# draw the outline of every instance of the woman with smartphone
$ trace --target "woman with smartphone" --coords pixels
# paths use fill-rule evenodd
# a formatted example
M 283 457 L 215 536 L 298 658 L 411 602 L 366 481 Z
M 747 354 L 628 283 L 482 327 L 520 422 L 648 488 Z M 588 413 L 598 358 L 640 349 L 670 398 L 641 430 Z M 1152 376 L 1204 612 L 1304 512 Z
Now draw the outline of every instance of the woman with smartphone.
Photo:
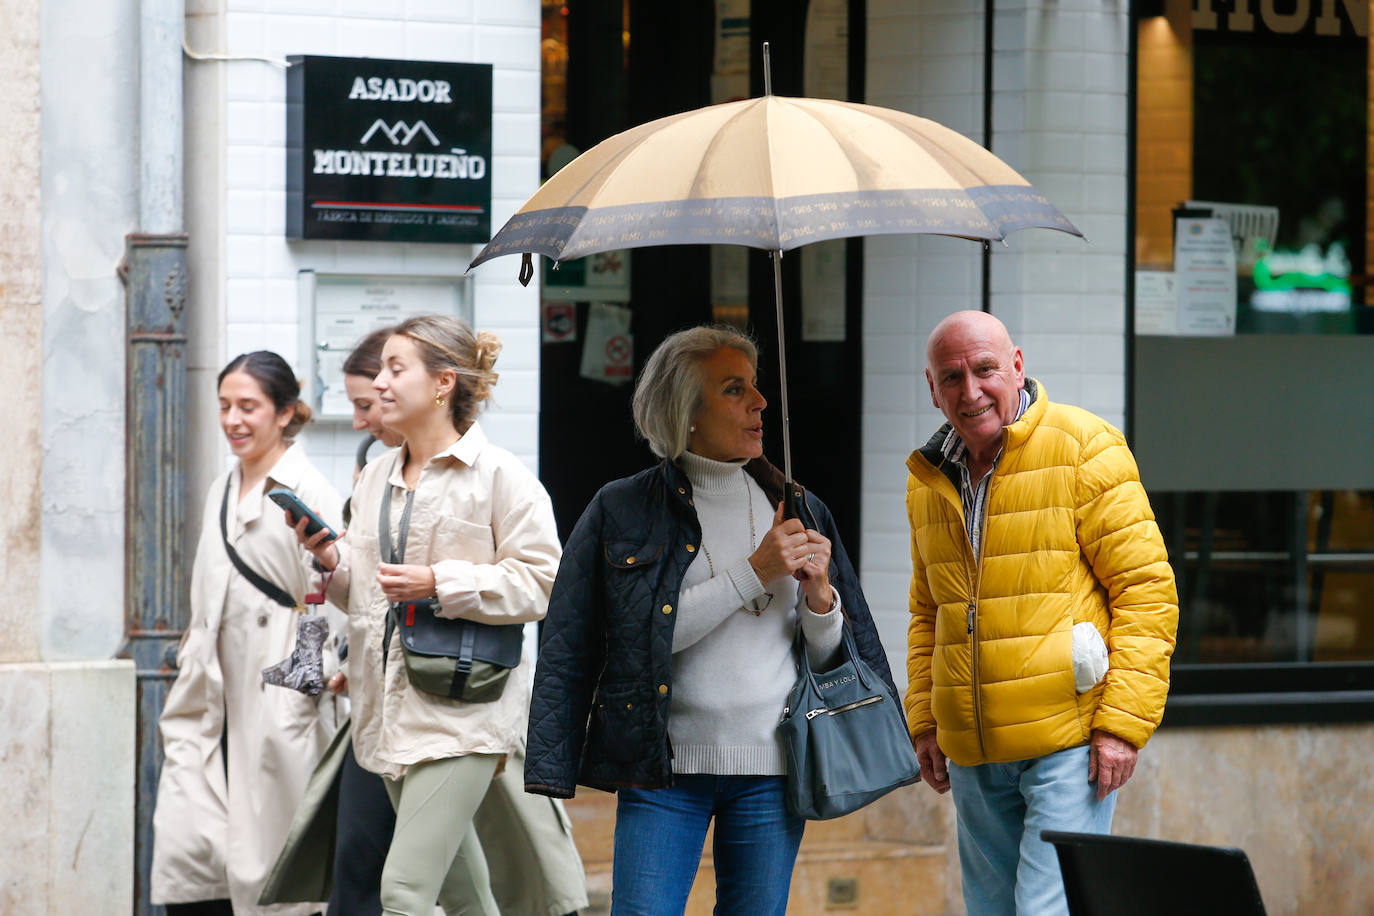
M 503 771 L 492 783 L 474 818 L 491 879 L 491 889 L 503 916 L 546 916 L 576 912 L 587 905 L 583 868 L 560 801 L 524 793 L 522 747 L 511 754 Z M 332 892 L 328 916 L 373 916 L 380 911 L 380 877 L 396 820 L 382 778 L 359 767 L 350 742 L 340 762 Z M 354 484 L 366 466 L 369 447 L 379 440 L 386 450 L 402 445 L 403 438 L 382 423 L 381 401 L 372 384 L 382 368 L 382 349 L 394 330 L 389 327 L 375 330 L 361 339 L 343 362 L 344 388 L 353 409 L 352 429 L 368 433 L 359 446 Z M 342 669 L 328 684 L 333 691 L 347 692 L 347 676 Z M 349 520 L 351 500 L 345 507 L 345 518 Z
M 373 383 L 385 428 L 405 438 L 404 444 L 368 462 L 353 493 L 353 524 L 339 541 L 305 532 L 308 519 L 297 519 L 296 535 L 333 574 L 327 596 L 349 612 L 349 691 L 353 706 L 353 751 L 360 766 L 383 777 L 396 811 L 396 824 L 381 878 L 380 896 L 384 914 L 430 916 L 437 900 L 448 912 L 498 914 L 486 861 L 472 821 L 506 757 L 520 750 L 526 725 L 530 674 L 529 653 L 523 651 L 494 697 L 466 700 L 427 692 L 412 683 L 396 626 L 402 613 L 515 628 L 543 616 L 560 555 L 551 502 L 535 476 L 513 455 L 489 442 L 476 418 L 498 378 L 492 367 L 501 348 L 500 339 L 445 316 L 419 316 L 397 326 L 383 348 L 381 368 Z
M 290 489 L 336 530 L 339 526 L 340 497 L 292 439 L 311 417 L 291 367 L 275 352 L 257 351 L 234 358 L 218 378 L 220 424 L 236 463 L 212 483 L 206 497 L 191 581 L 191 618 L 177 655 L 178 671 L 159 722 L 165 755 L 155 808 L 151 898 L 173 914 L 248 914 L 262 912 L 256 903 L 313 768 L 335 727 L 333 701 L 263 684 L 262 670 L 291 656 L 306 592 L 315 590 L 319 580 L 306 553 L 282 525 L 283 511 L 265 495 L 272 489 Z M 321 911 L 321 904 L 271 908 L 272 914 L 306 914 Z M 333 667 L 331 640 L 326 643 L 325 674 Z M 331 632 L 341 633 L 341 614 Z

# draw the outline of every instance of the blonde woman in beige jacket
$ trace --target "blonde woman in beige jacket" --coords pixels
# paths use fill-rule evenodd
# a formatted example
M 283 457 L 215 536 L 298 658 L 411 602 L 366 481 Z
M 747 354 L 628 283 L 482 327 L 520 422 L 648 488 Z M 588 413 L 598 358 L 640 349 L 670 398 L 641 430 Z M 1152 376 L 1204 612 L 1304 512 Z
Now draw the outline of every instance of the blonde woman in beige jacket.
M 490 443 L 475 418 L 497 378 L 492 368 L 502 344 L 493 334 L 474 335 L 463 323 L 445 316 L 423 316 L 401 323 L 384 346 L 381 370 L 374 382 L 386 428 L 406 438 L 404 445 L 370 461 L 353 490 L 353 525 L 339 542 L 304 535 L 304 519 L 297 526 L 297 536 L 333 574 L 327 595 L 349 613 L 348 683 L 352 702 L 354 754 L 361 766 L 384 777 L 398 818 L 380 883 L 383 912 L 395 916 L 430 916 L 437 900 L 449 912 L 497 914 L 486 864 L 471 820 L 505 757 L 521 748 L 528 714 L 530 659 L 525 653 L 495 701 L 470 703 L 422 692 L 409 683 L 398 635 L 382 655 L 387 618 L 391 604 L 437 599 L 437 616 L 495 624 L 520 624 L 543 617 L 560 554 L 550 499 L 535 476 L 513 454 Z M 399 552 L 404 533 L 404 555 L 383 558 L 378 535 L 383 498 L 388 506 L 391 545 Z
M 260 890 L 283 844 L 294 811 L 318 757 L 335 729 L 334 701 L 327 692 L 316 699 L 293 690 L 263 684 L 261 671 L 292 654 L 304 594 L 319 587 L 309 556 L 282 525 L 283 512 L 264 495 L 277 486 L 293 490 L 335 527 L 339 524 L 341 498 L 291 439 L 310 417 L 289 364 L 273 352 L 259 351 L 236 357 L 219 376 L 220 423 L 237 463 L 213 482 L 206 497 L 191 581 L 191 619 L 178 652 L 178 672 L 159 720 L 164 754 L 155 809 L 151 901 L 167 905 L 169 914 L 312 914 L 323 905 L 258 908 Z M 267 596 L 234 567 L 225 546 L 225 536 L 247 568 L 286 594 L 293 608 Z M 326 644 L 326 676 L 336 664 L 332 638 Z M 343 616 L 332 610 L 332 634 L 342 634 Z

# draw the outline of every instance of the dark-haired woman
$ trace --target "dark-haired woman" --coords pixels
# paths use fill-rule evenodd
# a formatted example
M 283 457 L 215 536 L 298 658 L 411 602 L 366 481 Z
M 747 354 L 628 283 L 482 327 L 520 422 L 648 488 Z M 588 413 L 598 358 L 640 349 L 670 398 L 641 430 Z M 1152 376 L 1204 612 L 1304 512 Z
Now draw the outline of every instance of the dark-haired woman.
M 276 353 L 257 351 L 234 358 L 218 379 L 220 425 L 237 462 L 210 485 L 191 581 L 191 619 L 178 652 L 178 675 L 168 695 L 160 725 L 165 756 L 155 810 L 151 896 L 154 903 L 168 904 L 168 913 L 305 914 L 321 911 L 322 904 L 259 909 L 257 900 L 318 756 L 334 730 L 333 701 L 263 684 L 261 672 L 291 655 L 304 596 L 318 587 L 319 577 L 266 492 L 277 487 L 292 489 L 333 527 L 339 527 L 340 497 L 292 439 L 311 416 L 289 365 Z M 342 633 L 343 619 L 331 620 L 331 633 Z M 231 557 L 231 550 L 253 577 L 242 573 Z M 326 675 L 338 662 L 326 657 Z

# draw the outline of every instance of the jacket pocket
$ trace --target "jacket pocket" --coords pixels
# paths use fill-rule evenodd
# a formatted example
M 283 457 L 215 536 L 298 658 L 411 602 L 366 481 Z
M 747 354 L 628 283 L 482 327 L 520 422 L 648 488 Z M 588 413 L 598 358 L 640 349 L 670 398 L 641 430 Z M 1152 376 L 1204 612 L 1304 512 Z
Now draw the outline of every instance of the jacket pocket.
M 653 565 L 661 558 L 664 546 L 660 543 L 644 543 L 635 541 L 604 542 L 604 553 L 606 561 L 613 569 L 634 570 Z
M 652 691 L 645 685 L 634 683 L 604 684 L 599 687 L 590 718 L 586 752 L 587 758 L 597 758 L 623 763 L 634 763 L 644 756 L 643 751 L 652 729 L 654 711 Z
M 1074 625 L 1072 632 L 1072 666 L 1075 682 L 1075 688 L 1078 694 L 1086 693 L 1103 681 L 1109 666 L 1108 651 L 1102 636 L 1092 622 L 1081 622 Z
M 495 542 L 493 530 L 490 526 L 451 516 L 445 516 L 440 519 L 436 527 L 435 543 L 431 556 L 433 561 L 450 558 L 464 559 L 477 564 L 490 564 L 496 562 Z

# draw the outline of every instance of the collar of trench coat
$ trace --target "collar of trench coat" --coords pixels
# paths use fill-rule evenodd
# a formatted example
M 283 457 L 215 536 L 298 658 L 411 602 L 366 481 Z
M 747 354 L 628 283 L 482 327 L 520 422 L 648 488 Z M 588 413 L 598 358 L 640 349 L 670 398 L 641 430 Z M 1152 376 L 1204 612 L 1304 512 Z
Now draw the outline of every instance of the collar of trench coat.
M 262 517 L 267 490 L 282 487 L 296 491 L 310 465 L 301 445 L 292 443 L 269 471 L 260 492 L 254 498 L 240 502 L 239 496 L 242 479 L 241 465 L 237 463 L 229 471 L 229 517 L 227 525 L 230 541 L 237 542 L 247 524 Z

